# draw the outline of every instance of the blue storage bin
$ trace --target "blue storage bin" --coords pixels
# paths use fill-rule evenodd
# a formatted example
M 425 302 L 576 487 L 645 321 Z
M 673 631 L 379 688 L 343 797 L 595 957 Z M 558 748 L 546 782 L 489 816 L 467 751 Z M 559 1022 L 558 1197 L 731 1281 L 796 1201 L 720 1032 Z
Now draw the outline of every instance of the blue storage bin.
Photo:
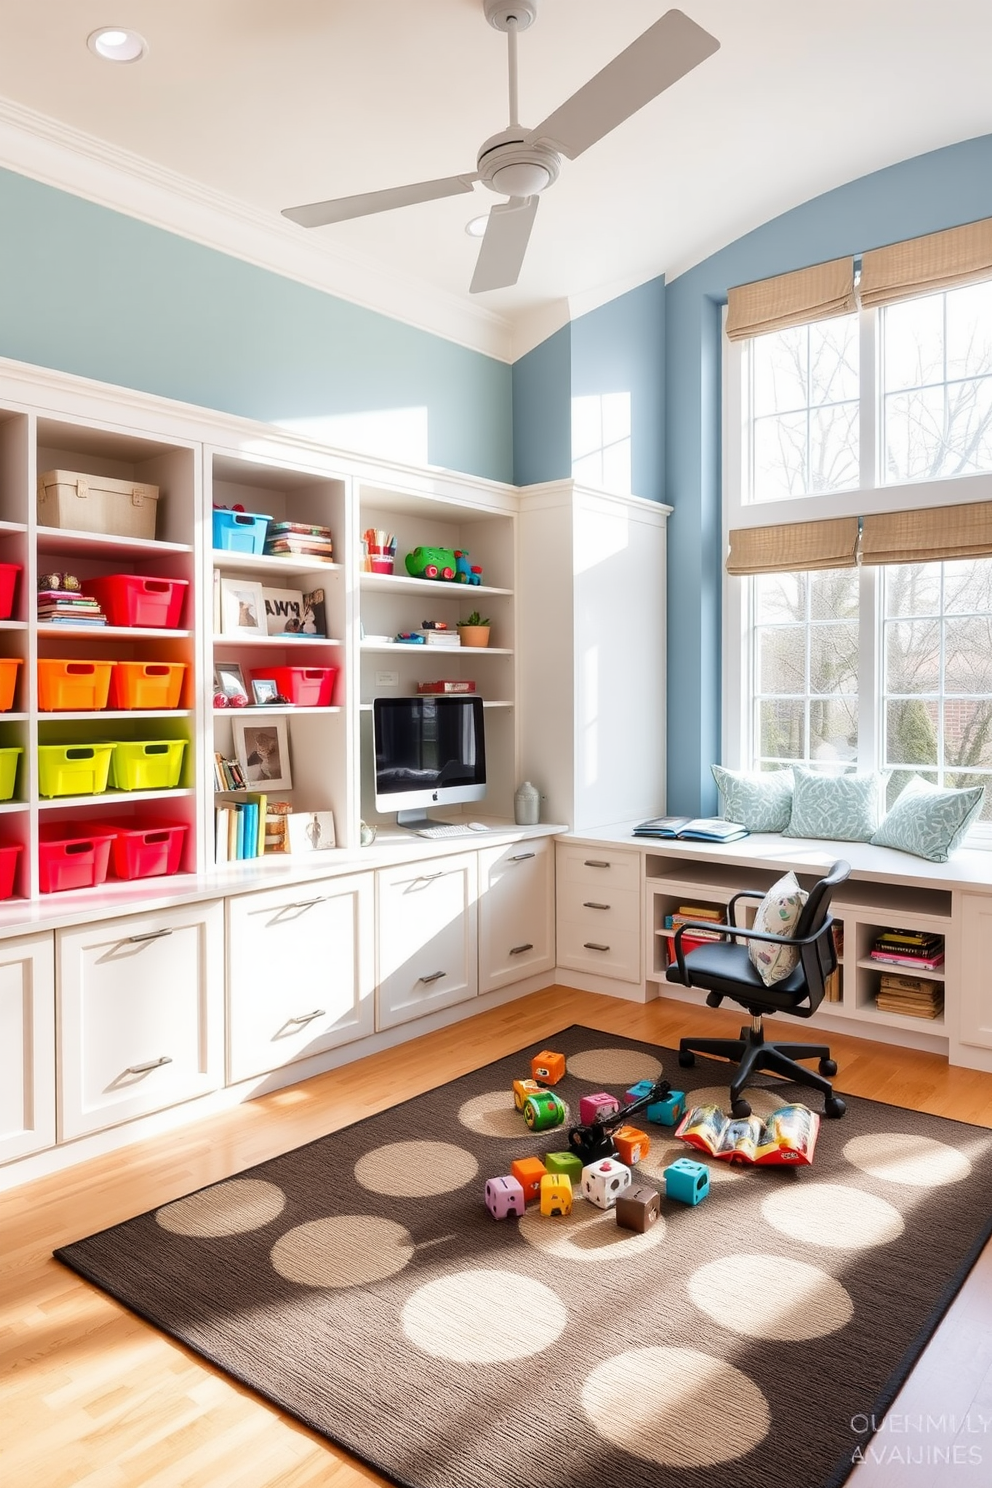
M 263 553 L 267 527 L 270 520 L 269 516 L 238 511 L 214 509 L 213 514 L 213 548 L 259 554 Z

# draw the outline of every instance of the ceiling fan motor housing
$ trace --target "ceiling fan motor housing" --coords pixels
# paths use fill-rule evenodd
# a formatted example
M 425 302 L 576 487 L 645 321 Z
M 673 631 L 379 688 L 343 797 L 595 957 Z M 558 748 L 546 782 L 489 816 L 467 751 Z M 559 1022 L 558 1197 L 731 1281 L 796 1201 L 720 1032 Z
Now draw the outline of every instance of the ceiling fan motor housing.
M 518 128 L 505 131 L 486 140 L 478 155 L 477 168 L 480 181 L 492 191 L 502 196 L 521 197 L 539 194 L 557 179 L 560 169 L 560 157 L 554 149 L 540 142 L 529 142 L 524 138 L 525 132 Z
M 510 28 L 510 23 L 515 21 L 517 31 L 524 31 L 535 21 L 537 13 L 537 0 L 483 0 L 486 18 L 493 27 L 506 33 Z

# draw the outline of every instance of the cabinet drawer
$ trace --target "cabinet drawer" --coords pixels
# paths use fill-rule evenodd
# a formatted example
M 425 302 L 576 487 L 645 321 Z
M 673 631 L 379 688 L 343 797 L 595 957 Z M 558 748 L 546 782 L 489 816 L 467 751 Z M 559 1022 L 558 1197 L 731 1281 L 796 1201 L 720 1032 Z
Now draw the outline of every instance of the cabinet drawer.
M 476 852 L 425 859 L 419 865 L 409 864 L 377 871 L 377 1029 L 389 1028 L 475 997 L 478 989 L 477 936 L 478 865 Z
M 604 847 L 582 847 L 567 845 L 558 847 L 558 883 L 574 884 L 597 891 L 607 887 L 640 891 L 642 858 L 639 853 Z
M 641 979 L 640 938 L 639 922 L 605 932 L 585 921 L 559 920 L 557 931 L 557 963 L 561 967 L 638 983 Z
M 559 884 L 557 898 L 557 911 L 559 919 L 583 924 L 592 934 L 592 938 L 601 938 L 601 932 L 607 929 L 618 932 L 625 930 L 638 931 L 640 923 L 641 897 L 637 890 L 617 889 L 612 884 L 591 887 L 574 883 Z
M 484 849 L 479 854 L 480 885 L 479 908 L 479 990 L 482 994 L 549 969 L 554 966 L 554 844 L 550 838 L 517 842 L 507 847 Z
M 219 901 L 145 915 L 113 919 L 57 932 L 60 1069 L 59 1137 L 64 1141 L 212 1091 L 223 1082 L 223 907 Z
M 374 885 L 371 873 L 312 881 L 292 887 L 235 896 L 228 901 L 228 1080 L 236 1083 L 374 1032 Z

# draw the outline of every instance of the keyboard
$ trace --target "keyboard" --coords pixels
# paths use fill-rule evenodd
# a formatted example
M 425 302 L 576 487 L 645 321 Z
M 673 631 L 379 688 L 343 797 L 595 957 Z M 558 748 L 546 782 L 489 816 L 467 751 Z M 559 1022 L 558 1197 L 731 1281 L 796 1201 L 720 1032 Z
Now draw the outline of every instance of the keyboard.
M 416 835 L 430 839 L 464 837 L 473 837 L 479 834 L 479 829 L 471 829 L 467 826 L 463 826 L 455 824 L 440 824 L 417 830 Z

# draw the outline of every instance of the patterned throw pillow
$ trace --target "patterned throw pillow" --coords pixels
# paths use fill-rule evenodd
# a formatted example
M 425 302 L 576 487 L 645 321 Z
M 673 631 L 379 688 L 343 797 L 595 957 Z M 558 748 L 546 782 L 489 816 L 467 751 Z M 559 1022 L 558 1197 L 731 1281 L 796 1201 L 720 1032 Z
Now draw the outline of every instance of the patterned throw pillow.
M 783 835 L 820 839 L 869 841 L 881 823 L 884 812 L 884 795 L 887 776 L 879 774 L 857 774 L 829 775 L 798 765 L 793 767 L 794 783 L 792 815 Z
M 898 797 L 871 839 L 872 844 L 895 848 L 934 862 L 946 862 L 951 851 L 957 846 L 981 810 L 985 786 L 956 789 L 941 789 L 918 776 L 913 776 Z
M 794 934 L 807 898 L 806 891 L 801 889 L 793 873 L 789 871 L 771 887 L 760 904 L 752 928 L 775 935 L 790 936 Z M 787 977 L 798 963 L 800 951 L 796 947 L 776 945 L 770 942 L 748 940 L 748 956 L 766 986 L 770 986 Z
M 723 801 L 722 816 L 727 820 L 742 824 L 751 832 L 781 832 L 787 827 L 791 816 L 793 796 L 793 775 L 791 769 L 763 772 L 737 772 L 712 764 L 711 769 Z

